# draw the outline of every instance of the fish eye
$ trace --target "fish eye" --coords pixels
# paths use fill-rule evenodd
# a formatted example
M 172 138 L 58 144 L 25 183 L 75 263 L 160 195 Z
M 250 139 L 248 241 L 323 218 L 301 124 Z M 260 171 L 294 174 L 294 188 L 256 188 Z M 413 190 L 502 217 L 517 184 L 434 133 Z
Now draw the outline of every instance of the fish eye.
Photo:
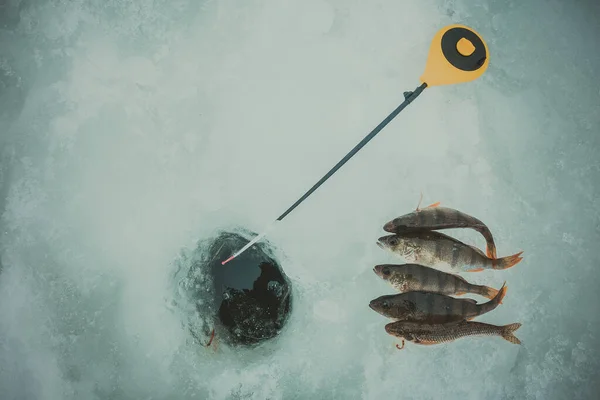
M 391 238 L 389 241 L 389 242 L 392 246 L 396 246 L 398 244 L 398 240 L 395 238 Z
M 383 307 L 387 309 L 388 307 L 389 309 L 389 303 L 386 301 L 385 300 L 382 304 Z
M 390 269 L 388 267 L 384 267 L 382 271 L 383 274 L 387 276 L 390 275 Z

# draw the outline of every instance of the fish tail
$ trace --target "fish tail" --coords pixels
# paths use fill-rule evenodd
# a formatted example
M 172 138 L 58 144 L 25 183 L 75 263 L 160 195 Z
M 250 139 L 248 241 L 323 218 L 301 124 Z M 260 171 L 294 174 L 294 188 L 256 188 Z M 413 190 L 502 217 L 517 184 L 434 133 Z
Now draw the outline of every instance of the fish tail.
M 481 285 L 473 285 L 472 290 L 472 292 L 480 295 L 490 299 L 494 299 L 499 292 L 499 291 L 493 288 L 487 286 Z
M 506 294 L 507 289 L 506 285 L 506 281 L 498 292 L 493 298 L 493 299 L 486 303 L 479 305 L 481 312 L 479 315 L 486 313 L 495 309 L 498 305 L 502 303 L 502 301 Z
M 479 232 L 484 238 L 486 242 L 486 254 L 488 258 L 495 259 L 497 258 L 496 247 L 494 239 L 492 234 L 488 227 L 481 221 L 475 218 L 473 218 L 475 221 L 472 228 Z
M 486 254 L 489 258 L 493 259 L 497 259 L 496 246 L 492 234 L 488 228 L 484 226 L 485 228 L 480 230 L 480 232 L 484 237 L 486 241 Z
M 492 259 L 492 269 L 502 270 L 510 268 L 519 263 L 523 258 L 519 256 L 524 252 L 522 251 L 516 254 L 498 259 Z
M 496 246 L 492 239 L 491 241 L 488 241 L 486 245 L 486 256 L 492 259 L 496 259 L 497 257 Z
M 502 327 L 501 332 L 501 336 L 506 340 L 514 344 L 521 344 L 521 341 L 512 333 L 515 331 L 520 328 L 522 324 L 520 323 L 515 323 L 507 325 L 506 325 Z

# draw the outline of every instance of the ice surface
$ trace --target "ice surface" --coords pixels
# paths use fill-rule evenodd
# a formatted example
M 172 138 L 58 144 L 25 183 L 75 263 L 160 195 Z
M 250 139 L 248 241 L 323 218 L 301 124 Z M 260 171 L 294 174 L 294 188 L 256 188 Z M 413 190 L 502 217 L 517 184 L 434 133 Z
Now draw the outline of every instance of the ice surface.
M 12 0 L 0 2 L 0 205 L 1 217 L 0 334 L 0 399 L 386 399 L 589 399 L 600 393 L 599 239 L 600 115 L 598 4 L 591 1 L 468 2 L 464 1 L 318 0 L 290 1 L 88 0 L 31 2 Z M 431 38 L 441 26 L 463 22 L 481 32 L 491 49 L 490 68 L 478 82 L 428 90 L 269 235 L 296 290 L 294 312 L 283 334 L 255 352 L 234 352 L 222 345 L 217 352 L 193 346 L 178 314 L 173 308 L 172 262 L 180 251 L 221 228 L 239 224 L 257 232 L 280 214 L 402 101 L 402 92 L 417 87 Z M 371 271 L 375 264 L 400 261 L 374 245 L 386 221 L 415 207 L 422 190 L 428 202 L 438 201 L 477 216 L 491 227 L 501 256 L 524 250 L 524 260 L 512 270 L 474 274 L 470 280 L 498 287 L 507 280 L 508 292 L 503 304 L 480 320 L 500 324 L 523 322 L 516 334 L 524 343 L 517 347 L 497 338 L 465 339 L 445 346 L 394 348 L 396 341 L 382 330 L 386 320 L 369 309 L 368 300 L 393 291 Z M 457 232 L 482 246 L 476 233 Z

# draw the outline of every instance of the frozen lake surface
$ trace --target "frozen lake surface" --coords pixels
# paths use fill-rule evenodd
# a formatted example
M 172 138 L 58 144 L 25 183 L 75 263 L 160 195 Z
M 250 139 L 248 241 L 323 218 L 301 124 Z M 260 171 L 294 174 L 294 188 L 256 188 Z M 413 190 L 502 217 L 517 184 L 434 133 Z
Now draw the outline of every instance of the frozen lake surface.
M 593 1 L 480 1 L 448 0 L 444 1 L 270 0 L 71 0 L 37 1 L 5 0 L 0 3 L 0 391 L 2 400 L 144 399 L 594 399 L 600 391 L 600 255 L 600 165 L 599 4 Z M 214 351 L 193 344 L 181 310 L 172 305 L 178 289 L 172 270 L 179 254 L 220 229 L 239 225 L 256 232 L 286 209 L 403 100 L 402 92 L 418 87 L 431 39 L 441 26 L 463 23 L 481 32 L 490 49 L 490 69 L 476 82 L 429 89 L 268 236 L 293 287 L 294 309 L 281 335 L 255 350 L 234 350 L 222 344 Z M 397 342 L 382 329 L 388 321 L 368 308 L 369 300 L 394 291 L 371 271 L 375 264 L 402 262 L 375 245 L 386 221 L 415 209 L 421 191 L 427 204 L 437 201 L 480 218 L 492 229 L 501 257 L 523 250 L 524 260 L 514 268 L 468 275 L 469 281 L 498 288 L 506 281 L 508 290 L 502 305 L 477 320 L 502 325 L 520 321 L 520 347 L 498 338 L 466 338 L 447 345 L 394 347 Z M 484 240 L 474 232 L 456 231 L 455 236 L 482 248 Z

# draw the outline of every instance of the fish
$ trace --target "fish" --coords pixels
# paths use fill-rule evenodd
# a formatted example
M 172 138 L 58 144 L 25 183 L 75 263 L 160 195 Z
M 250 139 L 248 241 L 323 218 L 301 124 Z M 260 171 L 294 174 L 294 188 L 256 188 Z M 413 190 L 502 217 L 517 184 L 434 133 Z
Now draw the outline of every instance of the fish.
M 480 220 L 472 216 L 452 208 L 436 206 L 437 203 L 421 209 L 418 206 L 415 211 L 398 217 L 386 223 L 382 228 L 387 232 L 396 234 L 400 234 L 411 231 L 426 230 L 452 229 L 457 228 L 468 228 L 473 229 L 481 234 L 486 241 L 486 255 L 491 259 L 497 258 L 497 251 L 493 236 L 489 228 Z
M 385 325 L 385 331 L 390 335 L 402 339 L 402 347 L 396 347 L 401 350 L 404 346 L 404 340 L 421 345 L 431 345 L 452 342 L 461 338 L 473 336 L 499 336 L 511 343 L 516 344 L 521 344 L 521 342 L 513 333 L 521 327 L 522 323 L 514 323 L 502 326 L 478 322 L 470 322 L 464 320 L 456 323 L 438 324 L 428 324 L 400 321 L 389 323 Z
M 471 284 L 463 278 L 457 275 L 444 272 L 418 264 L 404 264 L 400 265 L 388 264 L 381 264 L 376 266 L 372 269 L 379 277 L 386 281 L 399 292 L 418 291 L 433 292 L 448 295 L 463 295 L 467 293 L 474 293 L 492 299 L 498 294 L 498 290 L 487 286 Z
M 519 263 L 522 259 L 521 255 L 524 251 L 508 256 L 496 259 L 488 258 L 481 250 L 442 233 L 434 231 L 414 231 L 401 234 L 388 235 L 380 237 L 377 242 L 378 246 L 404 258 L 408 262 L 433 267 L 437 266 L 441 263 L 446 263 L 454 270 L 466 272 L 479 272 L 487 269 L 502 270 L 510 268 Z
M 453 322 L 472 319 L 493 310 L 500 304 L 506 293 L 507 288 L 505 283 L 493 299 L 485 303 L 478 304 L 475 300 L 467 298 L 459 299 L 442 294 L 422 291 L 414 291 L 391 295 L 384 295 L 370 301 L 369 308 L 385 317 L 399 321 L 422 322 L 435 324 Z

